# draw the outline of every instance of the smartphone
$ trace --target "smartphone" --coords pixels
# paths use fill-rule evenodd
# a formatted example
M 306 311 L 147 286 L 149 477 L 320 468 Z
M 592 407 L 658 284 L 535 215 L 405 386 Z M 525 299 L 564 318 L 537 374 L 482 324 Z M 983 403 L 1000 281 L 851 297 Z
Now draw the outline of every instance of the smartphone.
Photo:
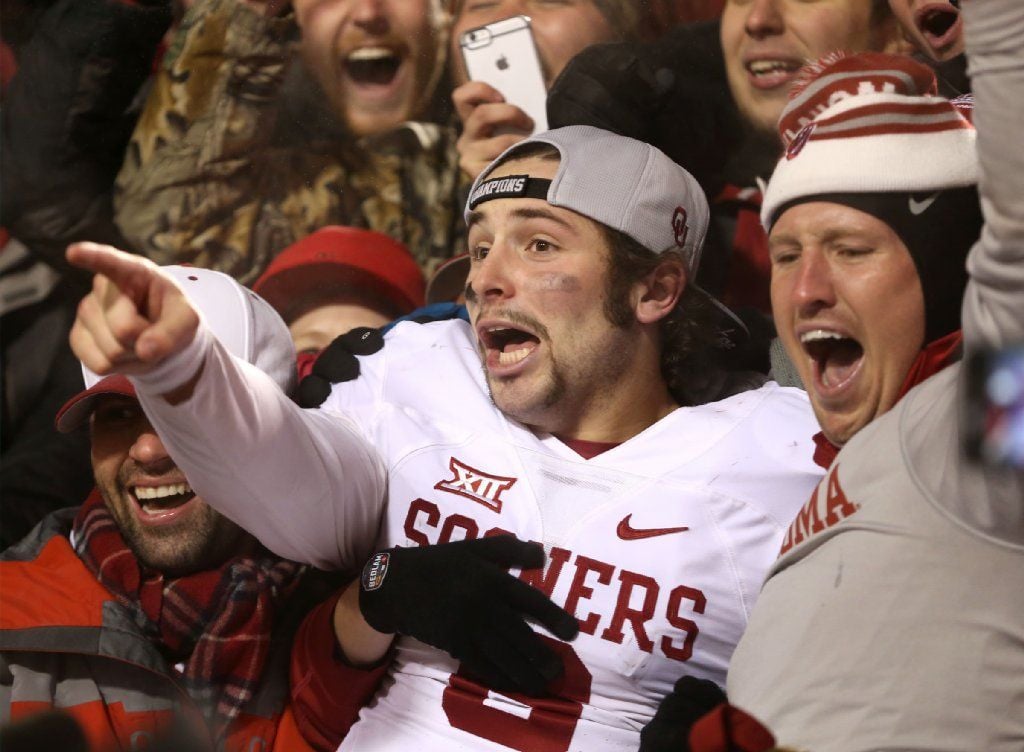
M 966 363 L 966 385 L 961 414 L 962 434 L 967 455 L 972 459 L 987 464 L 1024 468 L 1024 343 L 999 349 L 981 351 L 973 354 Z
M 547 130 L 546 102 L 547 93 L 540 61 L 532 35 L 529 16 L 519 15 L 466 31 L 460 36 L 460 46 L 468 75 L 471 80 L 483 81 L 501 92 L 507 102 L 519 106 L 535 123 L 534 133 Z

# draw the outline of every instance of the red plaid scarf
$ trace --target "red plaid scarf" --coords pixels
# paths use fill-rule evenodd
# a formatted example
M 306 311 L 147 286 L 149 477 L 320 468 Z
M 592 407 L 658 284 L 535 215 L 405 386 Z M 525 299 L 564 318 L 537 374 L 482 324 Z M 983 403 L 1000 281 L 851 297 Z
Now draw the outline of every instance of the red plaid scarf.
M 301 565 L 268 554 L 234 557 L 218 568 L 168 580 L 161 573 L 146 569 L 130 551 L 98 491 L 94 490 L 78 513 L 73 524 L 77 553 L 89 570 L 133 616 L 147 638 L 173 662 L 185 662 L 182 680 L 189 694 L 202 707 L 218 738 L 251 698 L 258 685 L 268 652 L 276 608 L 288 598 L 300 578 Z

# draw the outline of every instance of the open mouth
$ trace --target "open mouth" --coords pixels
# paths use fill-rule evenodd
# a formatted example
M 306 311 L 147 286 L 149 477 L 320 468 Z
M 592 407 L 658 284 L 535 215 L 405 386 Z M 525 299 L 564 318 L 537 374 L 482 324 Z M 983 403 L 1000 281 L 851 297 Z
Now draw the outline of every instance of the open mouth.
M 540 341 L 537 336 L 526 330 L 504 325 L 496 325 L 483 328 L 480 332 L 480 338 L 486 351 L 488 368 L 514 366 L 525 360 L 539 345 Z
M 960 14 L 950 3 L 928 5 L 917 12 L 915 19 L 918 29 L 932 47 L 938 49 L 945 47 L 954 41 L 959 34 L 959 27 Z
M 790 82 L 803 65 L 802 61 L 790 59 L 759 59 L 747 62 L 745 67 L 754 85 L 760 88 L 772 88 Z
M 403 61 L 403 56 L 396 50 L 385 47 L 364 47 L 352 51 L 345 59 L 344 63 L 347 74 L 357 85 L 386 87 L 394 82 Z
M 814 363 L 815 377 L 822 391 L 827 394 L 838 392 L 850 384 L 858 371 L 864 355 L 863 347 L 858 341 L 839 332 L 822 328 L 803 333 L 800 337 L 801 344 Z
M 143 519 L 155 521 L 168 519 L 172 517 L 183 507 L 195 498 L 195 493 L 187 482 L 176 483 L 152 486 L 145 486 L 137 485 L 129 489 L 139 508 Z

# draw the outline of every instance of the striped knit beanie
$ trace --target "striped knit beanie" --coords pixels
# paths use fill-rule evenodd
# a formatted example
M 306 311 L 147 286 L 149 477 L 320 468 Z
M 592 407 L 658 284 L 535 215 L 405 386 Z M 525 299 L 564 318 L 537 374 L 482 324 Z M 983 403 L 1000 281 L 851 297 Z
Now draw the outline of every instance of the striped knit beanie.
M 983 225 L 977 191 L 978 168 L 970 98 L 951 101 L 938 96 L 933 70 L 907 57 L 873 52 L 851 56 L 834 55 L 808 68 L 794 88 L 778 125 L 785 150 L 765 191 L 761 218 L 767 232 L 789 207 L 818 200 L 846 205 L 874 216 L 889 225 L 908 248 L 921 280 L 926 310 L 926 342 L 959 329 L 960 303 L 966 282 L 965 260 Z

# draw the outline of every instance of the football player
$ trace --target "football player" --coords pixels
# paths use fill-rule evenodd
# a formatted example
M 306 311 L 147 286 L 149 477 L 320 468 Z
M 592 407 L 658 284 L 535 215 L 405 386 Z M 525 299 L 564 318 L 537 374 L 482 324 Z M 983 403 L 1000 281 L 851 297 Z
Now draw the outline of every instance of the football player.
M 303 411 L 220 347 L 175 287 L 149 262 L 105 247 L 81 244 L 69 250 L 70 261 L 98 273 L 94 290 L 81 307 L 72 338 L 76 352 L 94 371 L 132 373 L 141 402 L 205 499 L 248 528 L 273 551 L 325 568 L 365 567 L 359 588 L 338 602 L 339 623 L 354 614 L 363 627 L 337 630 L 345 658 L 368 663 L 383 654 L 397 632 L 391 681 L 348 734 L 341 749 L 479 748 L 636 750 L 641 727 L 684 672 L 720 683 L 785 527 L 821 475 L 810 461 L 814 423 L 803 392 L 769 382 L 751 390 L 733 383 L 714 365 L 718 348 L 738 336 L 738 325 L 693 283 L 709 214 L 702 191 L 688 173 L 650 145 L 582 125 L 540 134 L 510 149 L 476 179 L 466 208 L 472 264 L 466 292 L 471 322 L 401 323 L 387 335 L 388 346 L 361 359 L 361 378 L 337 385 L 320 409 Z

